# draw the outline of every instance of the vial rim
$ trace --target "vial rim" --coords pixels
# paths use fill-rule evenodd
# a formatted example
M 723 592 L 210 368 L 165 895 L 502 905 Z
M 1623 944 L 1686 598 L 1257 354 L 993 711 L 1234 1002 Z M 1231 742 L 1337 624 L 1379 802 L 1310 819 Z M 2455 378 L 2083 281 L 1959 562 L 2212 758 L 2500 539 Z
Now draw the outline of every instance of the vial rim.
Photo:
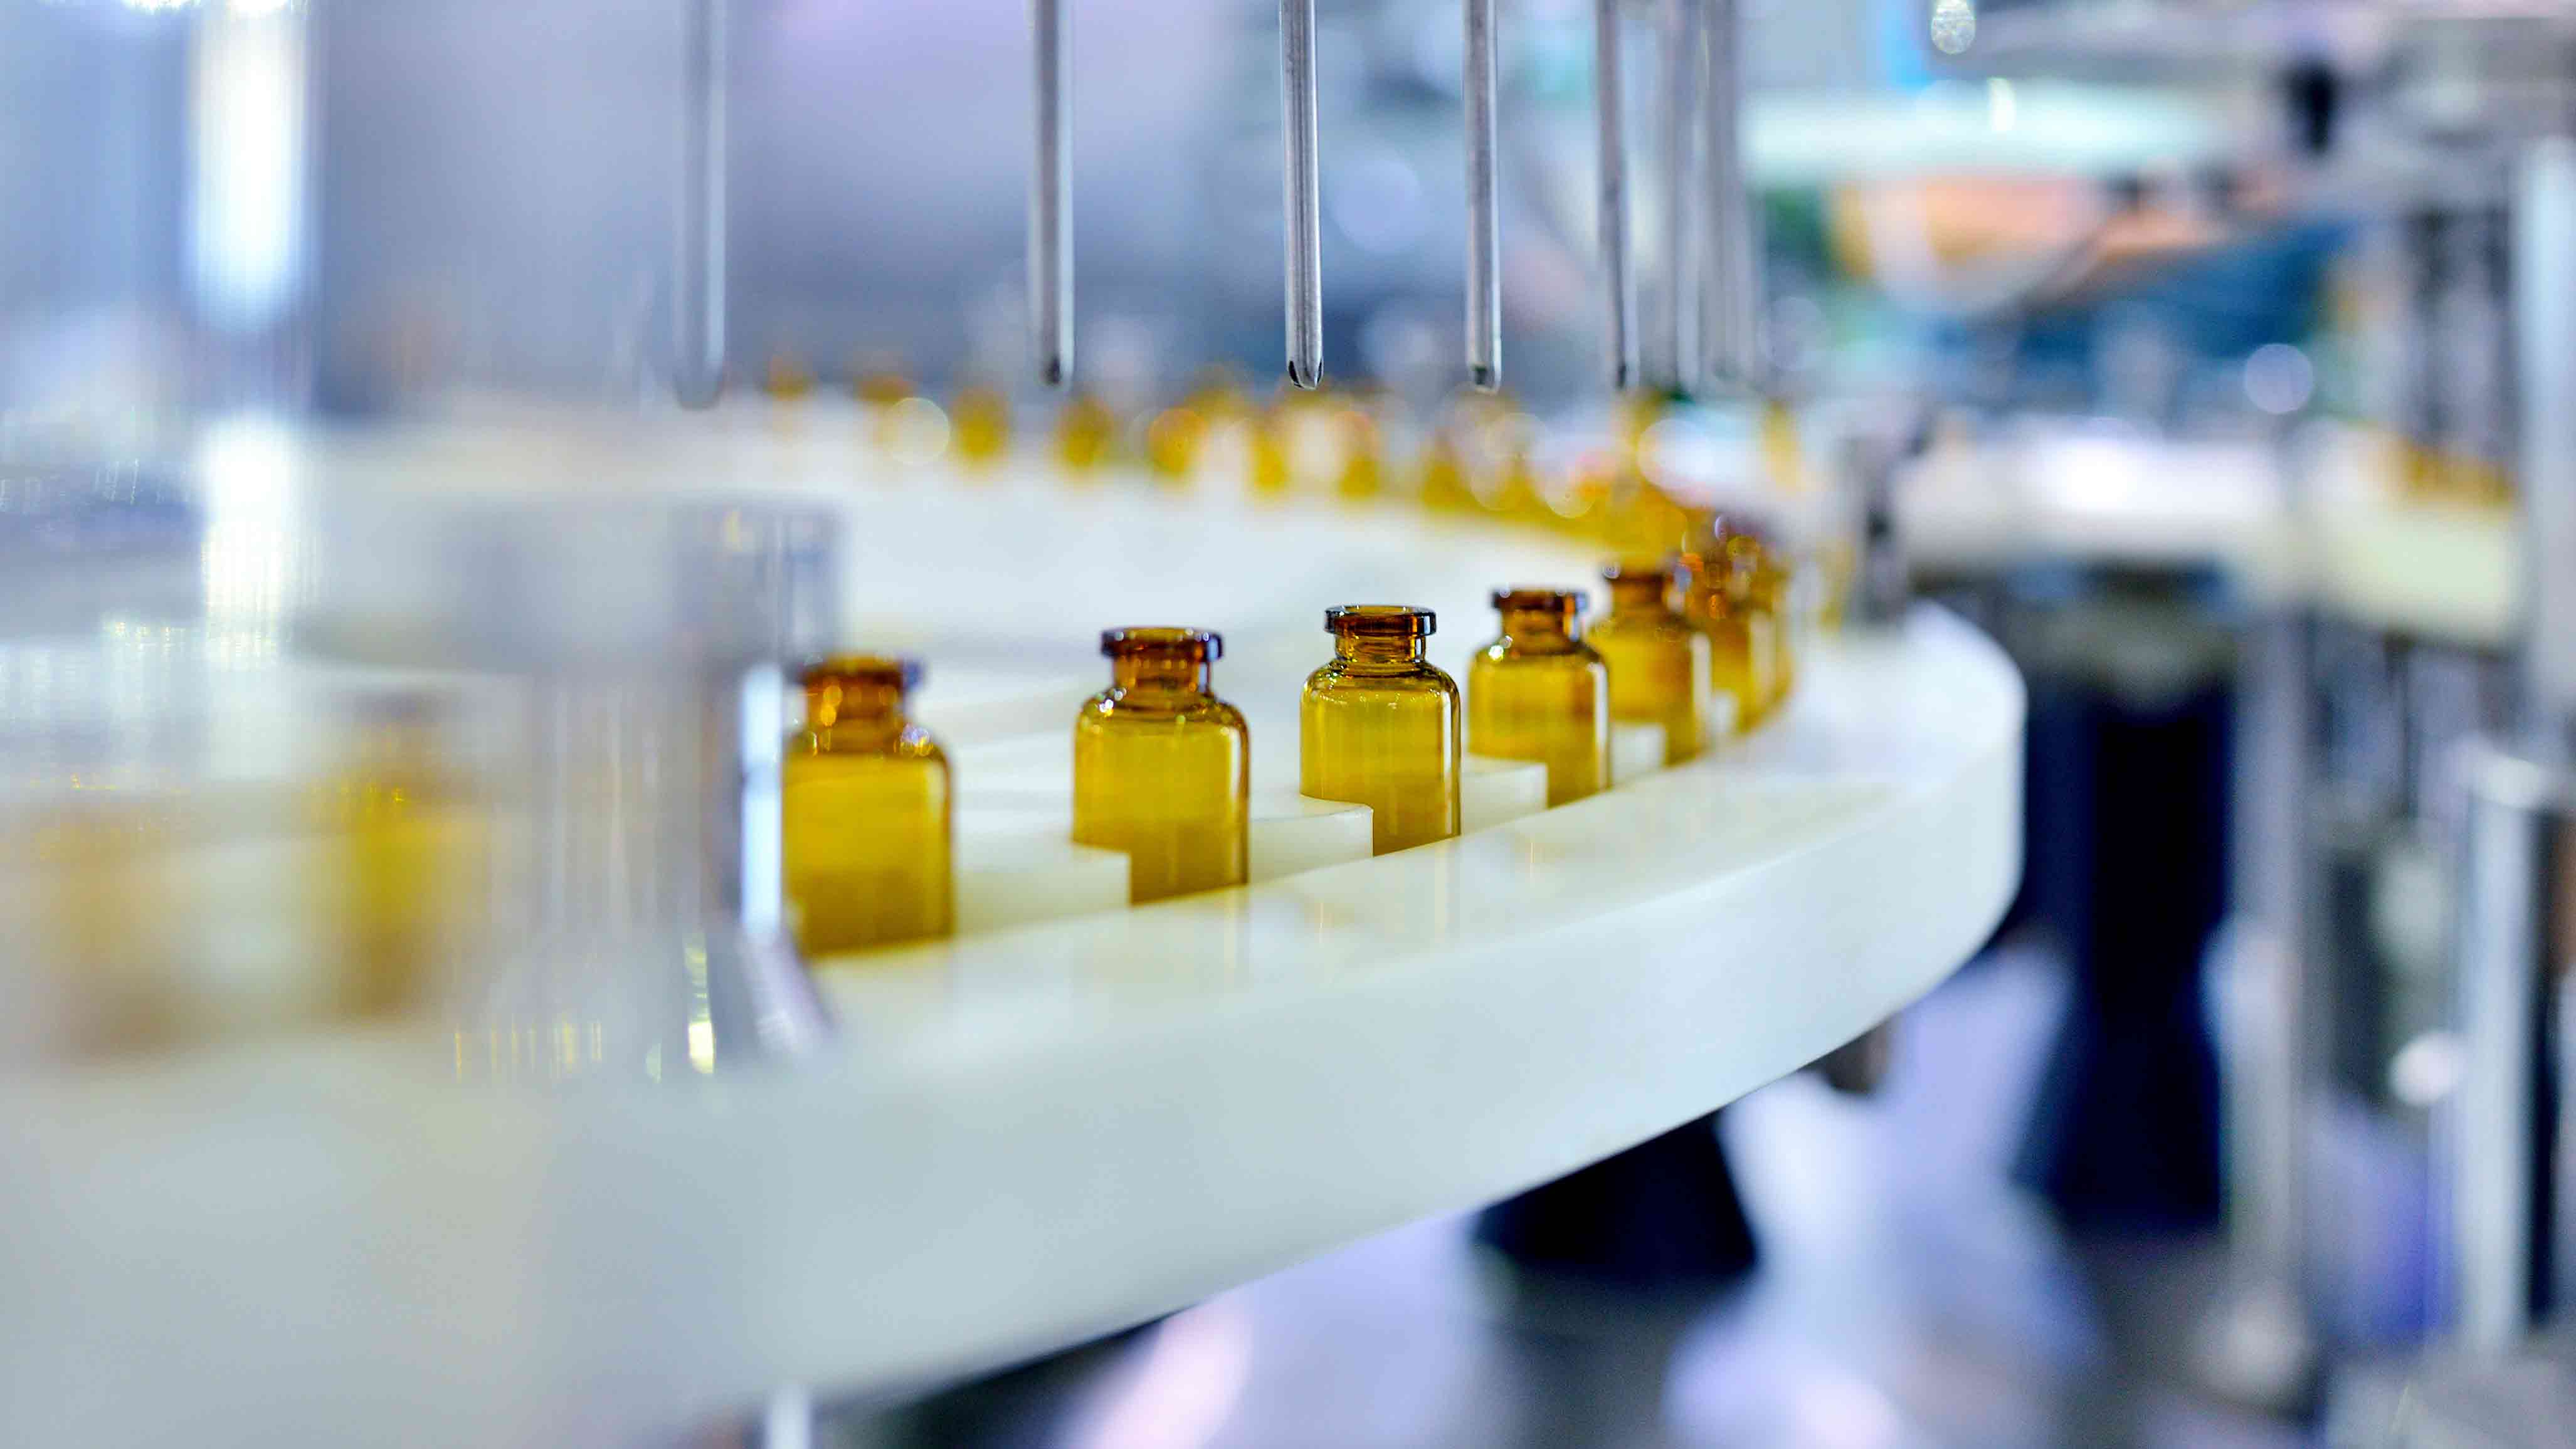
M 1163 626 L 1131 626 L 1104 630 L 1100 636 L 1100 652 L 1105 657 L 1162 652 L 1192 655 L 1212 663 L 1222 657 L 1223 641 L 1219 633 L 1205 629 Z
M 1586 591 L 1528 586 L 1516 586 L 1494 590 L 1491 596 L 1491 605 L 1499 610 L 1538 610 L 1553 609 L 1568 613 L 1580 613 L 1588 607 L 1588 596 Z
M 1759 510 L 1738 505 L 1730 508 L 1709 511 L 1704 517 L 1703 526 L 1696 531 L 1696 540 L 1701 546 L 1714 551 L 1740 540 L 1763 546 L 1775 546 L 1777 531 L 1771 519 Z
M 850 653 L 818 656 L 807 660 L 798 669 L 799 683 L 808 688 L 833 684 L 868 683 L 894 686 L 908 691 L 918 686 L 926 674 L 923 663 L 915 656 Z
M 1327 607 L 1324 614 L 1326 630 L 1336 634 L 1426 637 L 1436 632 L 1436 614 L 1430 609 L 1417 606 L 1385 604 L 1350 604 Z
M 1634 559 L 1609 561 L 1602 565 L 1599 576 L 1609 584 L 1656 582 L 1670 583 L 1681 572 L 1682 566 L 1679 559 L 1669 557 L 1655 560 Z

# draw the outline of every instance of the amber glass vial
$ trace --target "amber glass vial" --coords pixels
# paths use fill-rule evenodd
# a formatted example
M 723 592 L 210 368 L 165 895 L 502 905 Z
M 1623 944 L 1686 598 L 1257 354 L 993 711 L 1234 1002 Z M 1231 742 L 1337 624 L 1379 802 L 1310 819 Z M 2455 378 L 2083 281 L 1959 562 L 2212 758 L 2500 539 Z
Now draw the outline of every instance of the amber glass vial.
M 1586 597 L 1578 591 L 1522 588 L 1496 591 L 1491 598 L 1500 616 L 1502 636 L 1475 655 L 1468 674 L 1468 749 L 1480 755 L 1545 763 L 1548 776 L 1548 805 L 1555 806 L 1596 793 L 1610 785 L 1609 672 L 1599 655 L 1581 639 L 1581 620 Z
M 1221 637 L 1208 631 L 1176 628 L 1127 628 L 1103 632 L 1101 650 L 1111 662 L 1112 686 L 1085 703 L 1074 727 L 1074 842 L 1119 850 L 1129 855 L 1130 903 L 1141 904 L 1185 893 L 1242 884 L 1248 873 L 1249 733 L 1241 713 L 1211 693 L 1211 667 L 1222 651 Z
M 1773 636 L 1769 620 L 1753 601 L 1750 564 L 1741 551 L 1731 547 L 1732 534 L 1701 541 L 1683 556 L 1685 618 L 1708 639 L 1710 680 L 1713 692 L 1731 698 L 1735 707 L 1734 729 L 1740 733 L 1758 726 L 1776 696 Z
M 1118 417 L 1108 406 L 1090 394 L 1077 392 L 1068 397 L 1058 413 L 1053 440 L 1056 459 L 1062 471 L 1071 478 L 1082 479 L 1114 460 L 1118 430 Z
M 1457 512 L 1472 512 L 1479 506 L 1469 485 L 1456 445 L 1442 433 L 1436 431 L 1424 445 L 1420 455 L 1417 491 L 1421 504 L 1428 509 Z
M 469 891 L 482 863 L 482 836 L 473 823 L 472 801 L 445 763 L 440 718 L 422 699 L 398 698 L 369 703 L 357 724 L 352 757 L 324 804 L 333 824 L 346 832 L 337 892 L 344 951 L 338 1006 L 353 1016 L 388 1016 L 428 1005 L 443 985 L 435 977 L 468 921 Z
M 913 660 L 845 655 L 820 661 L 805 669 L 806 725 L 787 742 L 783 767 L 784 879 L 800 949 L 810 956 L 946 935 L 953 929 L 952 792 L 948 762 L 936 742 L 904 713 L 905 694 L 921 676 Z
M 1619 563 L 1602 570 L 1611 598 L 1610 613 L 1590 630 L 1587 641 L 1608 666 L 1611 716 L 1616 722 L 1660 724 L 1665 731 L 1664 764 L 1680 764 L 1702 752 L 1711 688 L 1708 639 L 1673 608 L 1677 572 L 1670 563 Z
M 988 384 L 971 384 L 958 391 L 952 406 L 953 445 L 960 460 L 977 469 L 1000 461 L 1008 452 L 1010 443 L 1011 413 L 1008 396 Z
M 1774 540 L 1758 534 L 1745 534 L 1729 542 L 1729 549 L 1743 556 L 1747 595 L 1756 629 L 1765 635 L 1769 664 L 1767 708 L 1776 708 L 1792 690 L 1795 676 L 1795 660 L 1791 642 L 1794 573 L 1784 549 Z
M 1146 429 L 1144 443 L 1147 466 L 1158 477 L 1172 484 L 1187 483 L 1196 465 L 1199 451 L 1209 429 L 1206 417 L 1187 404 L 1168 408 L 1155 415 Z
M 1453 837 L 1459 832 L 1463 719 L 1458 688 L 1449 676 L 1426 660 L 1424 641 L 1436 628 L 1432 610 L 1394 605 L 1348 605 L 1326 610 L 1325 626 L 1335 639 L 1335 658 L 1308 676 L 1301 703 L 1301 792 L 1310 797 L 1369 805 L 1372 812 L 1372 851 L 1379 854 Z

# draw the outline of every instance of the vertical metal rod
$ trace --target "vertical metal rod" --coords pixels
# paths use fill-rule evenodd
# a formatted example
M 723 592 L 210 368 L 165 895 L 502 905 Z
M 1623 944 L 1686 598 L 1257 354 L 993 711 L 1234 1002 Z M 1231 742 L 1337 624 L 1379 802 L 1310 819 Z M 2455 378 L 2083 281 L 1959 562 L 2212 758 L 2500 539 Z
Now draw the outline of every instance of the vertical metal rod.
M 1595 88 L 1597 117 L 1597 231 L 1606 315 L 1606 338 L 1610 386 L 1623 392 L 1634 384 L 1638 362 L 1635 328 L 1635 295 L 1629 241 L 1621 45 L 1620 0 L 1596 0 Z
M 1290 382 L 1301 389 L 1313 389 L 1320 381 L 1323 343 L 1320 268 L 1320 214 L 1317 121 L 1317 82 L 1313 55 L 1315 0 L 1281 0 L 1285 156 L 1284 179 L 1285 223 L 1287 369 Z
M 2510 288 L 2525 566 L 2521 646 L 2524 690 L 2520 750 L 2484 743 L 2463 760 L 2466 794 L 2455 905 L 2455 1027 L 2460 1039 L 2460 1076 L 2441 1119 L 2449 1188 L 2441 1243 L 2454 1330 L 2463 1347 L 2491 1355 L 2516 1349 L 2560 1304 L 2558 1234 L 2560 978 L 2572 929 L 2565 857 L 2576 822 L 2566 765 L 2576 697 L 2576 586 L 2566 576 L 2576 541 L 2576 284 L 2563 265 L 2576 240 L 2576 140 L 2552 135 L 2532 142 L 2518 161 L 2511 196 Z
M 1500 384 L 1501 316 L 1498 267 L 1499 229 L 1497 190 L 1497 77 L 1494 0 L 1464 0 L 1466 129 L 1469 215 L 1466 281 L 1466 358 L 1471 385 L 1481 390 L 1493 390 Z
M 1035 146 L 1028 207 L 1028 279 L 1033 347 L 1041 380 L 1050 387 L 1063 385 L 1071 375 L 1073 357 L 1071 187 L 1069 158 L 1070 98 L 1063 67 L 1063 0 L 1030 0 L 1035 68 Z
M 2287 1408 L 2312 1386 L 2318 1351 L 2303 1292 L 2310 1211 L 2305 1165 L 2310 1089 L 2308 1038 L 2329 1015 L 2311 988 L 2309 964 L 2313 786 L 2312 625 L 2302 611 L 2286 605 L 2264 612 L 2250 627 L 2241 656 L 2230 840 L 2231 920 L 2212 968 L 2216 992 L 2230 1281 L 2200 1335 L 2196 1365 L 2205 1382 L 2232 1400 Z M 2281 447 L 2292 518 L 2304 517 L 2295 460 Z
M 1694 278 L 1695 158 L 1699 136 L 1700 0 L 1663 0 L 1659 21 L 1663 28 L 1654 181 L 1661 234 L 1662 283 L 1645 325 L 1648 385 L 1667 392 L 1685 389 L 1696 379 L 1688 344 L 1696 313 Z
M 2568 273 L 2565 260 L 2576 253 L 2576 139 L 2556 135 L 2532 142 L 2520 162 L 2514 184 L 2508 270 L 2519 405 L 2519 491 L 2524 539 L 2522 658 L 2526 733 L 2546 758 L 2557 758 L 2576 745 L 2576 623 L 2576 277 Z
M 2570 819 L 2563 777 L 2550 767 L 2483 744 L 2464 759 L 2467 799 L 2457 900 L 2454 1026 L 2460 1039 L 2460 1074 L 2437 1130 L 2449 1184 L 2441 1269 L 2457 1345 L 2475 1354 L 2500 1355 L 2519 1349 L 2557 1305 L 2555 1241 L 2559 1098 L 2555 1077 L 2557 977 L 2567 926 L 2561 880 Z
M 681 190 L 675 285 L 674 392 L 683 407 L 711 407 L 722 393 L 726 347 L 727 80 L 726 75 L 727 0 L 688 0 L 683 41 L 683 117 Z
M 1716 389 L 1757 391 L 1764 385 L 1767 362 L 1763 320 L 1762 231 L 1741 143 L 1745 91 L 1739 0 L 1708 0 L 1702 32 L 1704 133 L 1701 147 L 1704 217 L 1699 340 L 1703 373 Z

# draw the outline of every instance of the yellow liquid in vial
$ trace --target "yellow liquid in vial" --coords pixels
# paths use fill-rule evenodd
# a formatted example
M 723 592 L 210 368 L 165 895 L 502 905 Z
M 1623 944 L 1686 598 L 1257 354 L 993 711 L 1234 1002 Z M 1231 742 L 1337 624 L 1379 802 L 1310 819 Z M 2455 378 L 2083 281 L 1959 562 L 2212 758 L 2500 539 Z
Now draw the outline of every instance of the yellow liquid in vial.
M 1292 483 L 1287 431 L 1290 424 L 1281 407 L 1275 407 L 1253 419 L 1248 438 L 1249 467 L 1247 483 L 1250 491 L 1258 497 L 1274 498 L 1288 494 Z
M 1054 439 L 1057 462 L 1070 474 L 1083 477 L 1112 461 L 1116 446 L 1117 418 L 1106 405 L 1088 394 L 1076 394 L 1063 404 L 1057 420 Z
M 853 385 L 853 396 L 860 402 L 876 409 L 890 408 L 913 395 L 912 384 L 898 371 L 885 367 L 868 368 L 863 365 Z
M 1374 498 L 1384 490 L 1384 477 L 1380 431 L 1374 420 L 1363 407 L 1352 403 L 1341 409 L 1338 430 L 1343 451 L 1335 486 L 1336 495 L 1345 501 L 1358 502 Z
M 345 950 L 338 1006 L 354 1016 L 391 1016 L 429 1006 L 439 986 L 437 971 L 459 946 L 469 900 L 468 891 L 481 863 L 482 836 L 465 801 L 444 784 L 428 757 L 388 758 L 372 751 L 342 787 L 344 857 L 339 881 L 340 915 Z
M 1702 623 L 1710 648 L 1712 687 L 1735 701 L 1735 730 L 1748 731 L 1762 722 L 1772 704 L 1771 671 L 1768 631 L 1740 610 L 1731 610 Z
M 1777 697 L 1777 657 L 1775 624 L 1754 602 L 1743 554 L 1723 540 L 1700 544 L 1686 557 L 1685 617 L 1708 639 L 1711 688 L 1734 701 L 1734 731 L 1747 732 L 1762 722 Z
M 784 767 L 785 887 L 796 918 L 800 950 L 815 956 L 948 934 L 953 927 L 949 776 L 944 760 L 933 745 L 917 756 L 857 757 L 817 754 L 790 756 Z
M 1765 714 L 1777 708 L 1786 698 L 1794 684 L 1794 664 L 1790 642 L 1793 575 L 1779 546 L 1757 536 L 1738 536 L 1726 544 L 1742 580 L 1748 630 L 1765 662 Z
M 784 402 L 802 399 L 811 392 L 814 381 L 813 374 L 800 359 L 791 354 L 779 353 L 770 358 L 763 372 L 762 392 L 771 399 Z
M 1759 616 L 1769 627 L 1772 668 L 1770 704 L 1775 708 L 1786 700 L 1794 687 L 1796 676 L 1796 652 L 1792 644 L 1793 606 L 1791 587 L 1792 575 L 1785 568 L 1766 562 L 1763 572 L 1757 576 L 1754 598 Z
M 1418 488 L 1420 502 L 1427 508 L 1440 511 L 1471 512 L 1479 505 L 1467 481 L 1466 472 L 1455 446 L 1436 434 L 1424 447 L 1420 456 Z
M 984 385 L 971 385 L 959 391 L 952 407 L 953 447 L 960 460 L 980 468 L 996 463 L 1008 453 L 1010 438 L 1010 411 L 1008 399 L 998 390 Z
M 1177 406 L 1158 413 L 1147 428 L 1145 439 L 1147 463 L 1152 472 L 1168 482 L 1178 483 L 1187 481 L 1196 465 L 1199 451 L 1207 431 L 1207 419 L 1189 406 Z
M 1502 518 L 1551 527 L 1556 521 L 1556 516 L 1543 495 L 1537 470 L 1527 446 L 1516 446 L 1507 455 L 1499 485 L 1489 502 L 1491 511 Z

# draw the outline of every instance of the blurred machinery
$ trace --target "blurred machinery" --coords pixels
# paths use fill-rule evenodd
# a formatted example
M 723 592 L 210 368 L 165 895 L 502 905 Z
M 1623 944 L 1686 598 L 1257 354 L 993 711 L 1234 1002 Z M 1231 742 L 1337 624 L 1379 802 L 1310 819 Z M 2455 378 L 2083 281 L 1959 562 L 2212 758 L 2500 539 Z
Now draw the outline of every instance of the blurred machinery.
M 2427 6 L 2019 8 L 1987 16 L 1969 63 L 1994 76 L 2079 73 L 2232 94 L 2255 138 L 2237 172 L 2207 181 L 2223 214 L 2250 172 L 2270 172 L 2295 209 L 2344 219 L 2385 309 L 2372 410 L 2391 440 L 2382 456 L 2399 493 L 2471 510 L 2515 499 L 2521 586 L 2512 632 L 2457 628 L 2438 616 L 2357 612 L 2335 579 L 2337 513 L 2353 507 L 2314 451 L 2280 453 L 2294 600 L 2257 609 L 2242 669 L 2231 926 L 2220 995 L 2236 1284 L 2203 1346 L 2210 1377 L 2234 1393 L 2296 1403 L 2326 1356 L 2427 1331 L 2459 1352 L 2408 1372 L 2346 1369 L 2328 1377 L 2335 1443 L 2544 1442 L 2533 1408 L 2564 1392 L 2570 1366 L 2534 1344 L 2563 1298 L 2558 999 L 2566 698 L 2566 515 L 2576 494 L 2566 419 L 2572 333 L 2558 273 L 2570 239 L 2566 175 L 2576 19 L 2558 7 Z M 2389 1222 L 2352 1208 L 2353 1168 L 2327 1145 L 2364 1123 L 2431 1109 L 2435 1168 L 2423 1318 L 2388 1304 L 2392 1281 L 2358 1244 L 2388 1240 Z M 2421 546 L 2443 516 L 2428 509 L 2395 569 L 2441 571 Z M 2434 858 L 2454 862 L 2446 908 Z M 2433 950 L 2447 913 L 2450 949 Z

